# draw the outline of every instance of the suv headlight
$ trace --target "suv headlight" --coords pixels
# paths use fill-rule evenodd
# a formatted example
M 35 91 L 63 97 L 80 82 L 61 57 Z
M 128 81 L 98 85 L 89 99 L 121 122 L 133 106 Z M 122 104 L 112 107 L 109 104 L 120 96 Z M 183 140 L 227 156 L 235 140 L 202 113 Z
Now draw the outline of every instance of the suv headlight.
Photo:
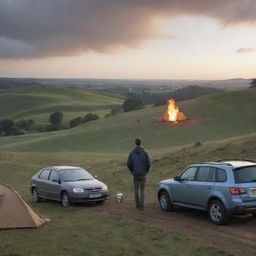
M 108 187 L 105 185 L 103 185 L 102 188 L 102 190 L 108 190 Z
M 76 193 L 83 193 L 84 191 L 84 189 L 82 188 L 73 188 L 73 192 Z

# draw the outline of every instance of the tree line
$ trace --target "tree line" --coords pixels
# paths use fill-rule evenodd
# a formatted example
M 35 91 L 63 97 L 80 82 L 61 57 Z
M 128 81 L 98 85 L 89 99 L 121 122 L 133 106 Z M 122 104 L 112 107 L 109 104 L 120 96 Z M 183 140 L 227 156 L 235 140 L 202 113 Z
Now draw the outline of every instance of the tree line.
M 63 117 L 63 113 L 58 111 L 51 113 L 49 120 L 49 123 L 43 130 L 42 127 L 36 125 L 35 121 L 31 119 L 23 119 L 16 121 L 16 122 L 10 119 L 6 119 L 0 120 L 0 136 L 6 136 L 23 135 L 29 132 L 53 131 L 72 128 L 78 125 L 95 120 L 99 119 L 100 118 L 97 114 L 91 113 L 86 114 L 84 117 L 78 117 L 71 120 L 70 120 L 68 124 L 66 124 L 62 123 Z

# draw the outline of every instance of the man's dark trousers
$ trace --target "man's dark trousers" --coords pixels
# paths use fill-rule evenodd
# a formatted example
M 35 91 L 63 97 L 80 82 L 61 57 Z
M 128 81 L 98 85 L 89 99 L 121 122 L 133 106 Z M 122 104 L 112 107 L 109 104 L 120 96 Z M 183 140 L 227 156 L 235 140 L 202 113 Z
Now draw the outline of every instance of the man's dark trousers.
M 144 209 L 144 202 L 145 192 L 146 176 L 134 176 L 134 180 L 135 196 L 136 208 L 142 210 Z

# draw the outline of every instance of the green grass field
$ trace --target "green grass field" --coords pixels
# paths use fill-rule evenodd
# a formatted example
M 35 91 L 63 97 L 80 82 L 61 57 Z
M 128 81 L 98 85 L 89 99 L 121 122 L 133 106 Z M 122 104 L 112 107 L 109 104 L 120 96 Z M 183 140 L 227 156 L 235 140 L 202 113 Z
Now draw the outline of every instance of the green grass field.
M 205 244 L 200 243 L 192 238 L 169 230 L 162 225 L 141 223 L 133 219 L 114 216 L 104 213 L 104 206 L 98 210 L 97 206 L 93 207 L 81 205 L 72 207 L 68 209 L 64 209 L 56 202 L 45 201 L 37 204 L 32 204 L 28 188 L 30 178 L 40 167 L 48 165 L 79 165 L 98 175 L 99 179 L 107 183 L 111 190 L 111 197 L 105 205 L 117 204 L 114 198 L 116 193 L 121 191 L 125 194 L 126 200 L 133 197 L 132 179 L 125 165 L 126 155 L 115 156 L 111 155 L 100 157 L 100 155 L 88 155 L 84 153 L 35 153 L 1 152 L 0 157 L 0 177 L 1 183 L 6 183 L 17 189 L 26 201 L 30 203 L 35 211 L 44 216 L 51 218 L 51 222 L 38 229 L 32 230 L 14 230 L 0 231 L 1 240 L 0 249 L 0 255 L 15 255 L 21 256 L 34 255 L 99 255 L 103 253 L 107 255 L 207 255 L 218 255 L 229 256 L 233 254 Z M 149 151 L 152 159 L 152 168 L 148 176 L 147 193 L 147 199 L 155 197 L 156 185 L 159 180 L 166 179 L 178 174 L 185 166 L 193 162 L 208 161 L 224 158 L 237 157 L 256 158 L 256 152 L 255 145 L 256 133 L 241 137 L 206 143 L 201 146 L 189 145 L 167 150 Z
M 83 116 L 87 113 L 91 112 L 96 113 L 101 116 L 101 117 L 110 112 L 110 110 L 118 107 L 122 104 L 123 100 L 122 96 L 111 94 L 106 92 L 89 90 L 52 86 L 42 86 L 38 87 L 34 87 L 7 93 L 0 93 L 0 100 L 1 103 L 0 114 L 1 119 L 7 118 L 15 120 L 24 119 L 31 119 L 40 124 L 47 124 L 49 121 L 49 117 L 52 112 L 59 111 L 63 112 L 64 116 L 64 122 L 67 122 L 76 117 Z
M 0 138 L 0 181 L 13 187 L 20 192 L 24 199 L 41 215 L 51 218 L 51 222 L 38 229 L 28 230 L 27 229 L 0 231 L 0 256 L 11 256 L 86 255 L 173 255 L 184 256 L 203 255 L 208 256 L 219 255 L 228 256 L 232 253 L 201 243 L 193 238 L 171 231 L 163 225 L 143 223 L 130 218 L 112 216 L 104 212 L 104 206 L 100 208 L 81 205 L 64 210 L 57 202 L 44 202 L 32 205 L 28 188 L 31 176 L 41 167 L 52 165 L 78 165 L 98 176 L 100 180 L 108 184 L 111 190 L 111 197 L 106 206 L 116 203 L 114 197 L 117 192 L 122 191 L 128 199 L 133 199 L 133 189 L 131 176 L 126 166 L 127 153 L 132 149 L 134 138 L 138 136 L 142 138 L 152 160 L 152 167 L 148 176 L 147 189 L 147 198 L 154 200 L 156 191 L 156 184 L 161 180 L 166 179 L 178 174 L 184 167 L 195 162 L 210 161 L 226 158 L 241 158 L 256 159 L 256 118 L 254 111 L 256 104 L 256 90 L 226 92 L 195 99 L 180 104 L 180 108 L 191 120 L 174 126 L 156 121 L 165 112 L 165 107 L 148 107 L 142 110 L 119 114 L 113 117 L 101 119 L 72 129 L 62 131 Z M 17 106 L 9 109 L 9 116 L 15 116 L 21 108 Z M 195 145 L 196 141 L 202 141 L 202 146 Z M 120 99 L 116 98 L 117 104 Z
M 149 150 L 154 150 L 189 144 L 199 141 L 203 142 L 238 136 L 254 132 L 256 129 L 256 116 L 253 111 L 256 107 L 256 90 L 251 89 L 249 90 L 219 93 L 214 95 L 206 96 L 187 101 L 180 104 L 180 108 L 187 116 L 190 120 L 176 125 L 172 125 L 158 122 L 165 111 L 165 107 L 148 107 L 141 110 L 119 114 L 110 118 L 105 118 L 76 127 L 72 129 L 55 132 L 36 134 L 32 134 L 16 137 L 0 137 L 1 150 L 7 151 L 65 152 L 116 153 L 126 153 L 133 145 L 133 141 L 135 137 L 141 137 Z

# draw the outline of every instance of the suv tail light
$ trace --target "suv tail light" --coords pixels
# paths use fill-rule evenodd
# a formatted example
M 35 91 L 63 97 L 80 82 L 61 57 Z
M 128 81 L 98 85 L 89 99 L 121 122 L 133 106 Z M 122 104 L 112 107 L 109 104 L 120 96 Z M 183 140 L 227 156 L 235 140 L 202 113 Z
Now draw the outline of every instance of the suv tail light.
M 245 194 L 246 192 L 247 191 L 243 188 L 231 187 L 229 189 L 232 195 Z

